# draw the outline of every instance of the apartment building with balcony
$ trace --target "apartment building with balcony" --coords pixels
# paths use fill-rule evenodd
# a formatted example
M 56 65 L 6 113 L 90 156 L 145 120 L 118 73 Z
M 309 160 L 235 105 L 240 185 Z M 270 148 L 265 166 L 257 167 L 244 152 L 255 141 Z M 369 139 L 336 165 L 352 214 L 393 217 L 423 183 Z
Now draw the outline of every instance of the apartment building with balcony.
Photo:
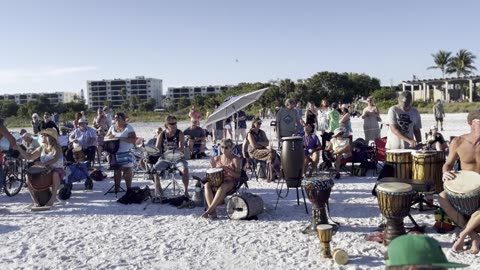
M 155 99 L 157 108 L 162 106 L 162 101 L 163 81 L 160 79 L 150 78 L 146 78 L 143 76 L 136 76 L 135 78 L 129 79 L 116 79 L 110 80 L 108 79 L 92 81 L 87 81 L 87 104 L 90 109 L 96 109 L 105 105 L 105 101 L 111 101 L 112 107 L 115 108 L 121 107 L 123 102 L 133 96 L 137 97 L 140 104 L 151 98 Z M 122 95 L 122 89 L 125 89 L 125 96 Z
M 231 86 L 223 85 L 225 86 L 194 86 L 172 87 L 168 88 L 165 100 L 165 106 L 169 106 L 176 103 L 176 100 L 183 98 L 192 99 L 196 96 L 200 95 L 217 94 L 224 91 L 228 90 Z
M 30 101 L 37 100 L 41 96 L 45 96 L 49 99 L 51 104 L 55 105 L 59 103 L 65 103 L 74 101 L 75 97 L 79 98 L 81 97 L 78 93 L 72 92 L 55 92 L 51 93 L 28 93 L 12 94 L 8 94 L 0 95 L 0 101 L 13 101 L 20 105 L 25 104 Z

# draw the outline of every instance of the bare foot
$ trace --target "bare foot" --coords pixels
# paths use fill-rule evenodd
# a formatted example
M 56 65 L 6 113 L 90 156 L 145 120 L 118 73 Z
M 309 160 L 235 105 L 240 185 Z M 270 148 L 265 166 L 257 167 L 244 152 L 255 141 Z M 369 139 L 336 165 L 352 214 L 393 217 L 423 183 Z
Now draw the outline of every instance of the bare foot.
M 472 245 L 470 251 L 471 254 L 478 254 L 480 250 L 479 247 L 479 243 L 480 245 L 479 239 L 476 239 L 472 241 Z
M 459 237 L 461 238 L 458 238 L 455 242 L 452 247 L 452 250 L 455 252 L 461 252 L 465 250 L 463 250 L 464 244 L 464 240 L 465 238 L 463 237 Z
M 204 212 L 200 217 L 208 219 L 210 215 L 208 212 Z

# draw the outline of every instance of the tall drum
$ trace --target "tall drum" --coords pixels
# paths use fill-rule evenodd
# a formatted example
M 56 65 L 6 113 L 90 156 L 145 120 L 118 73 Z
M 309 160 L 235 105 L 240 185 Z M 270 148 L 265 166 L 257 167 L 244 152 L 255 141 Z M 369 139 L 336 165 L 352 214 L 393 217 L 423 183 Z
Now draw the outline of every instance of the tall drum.
M 299 136 L 295 136 L 293 137 L 283 137 L 282 149 L 281 154 L 281 163 L 283 172 L 287 187 L 297 188 L 301 187 L 301 183 L 303 172 L 304 151 L 303 146 L 303 138 Z
M 404 149 L 396 149 L 392 150 L 386 150 L 386 164 L 391 165 L 394 169 L 394 177 L 404 179 L 412 179 L 412 150 Z
M 412 153 L 413 164 L 412 169 L 412 179 L 417 180 L 423 181 L 428 180 L 434 180 L 437 173 L 436 162 L 436 155 L 435 151 L 416 151 Z

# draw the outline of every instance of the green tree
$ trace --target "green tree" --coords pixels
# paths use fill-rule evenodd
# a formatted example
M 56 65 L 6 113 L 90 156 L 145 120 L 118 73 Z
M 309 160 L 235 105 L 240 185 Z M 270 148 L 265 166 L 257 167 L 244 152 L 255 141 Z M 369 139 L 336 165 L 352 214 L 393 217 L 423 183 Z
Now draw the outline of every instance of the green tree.
M 451 55 L 452 53 L 447 51 L 441 50 L 440 50 L 436 53 L 431 55 L 433 58 L 435 65 L 433 66 L 428 67 L 427 69 L 440 69 L 442 73 L 442 77 L 445 78 L 445 73 L 447 72 L 447 68 L 451 61 L 452 60 Z
M 456 73 L 457 77 L 463 77 L 472 74 L 474 70 L 477 70 L 475 66 L 474 65 L 474 59 L 476 59 L 476 56 L 472 53 L 465 49 L 461 49 L 454 57 L 452 57 L 447 69 L 447 73 L 451 74 Z
M 15 102 L 13 101 L 0 101 L 0 117 L 3 118 L 9 117 L 12 116 L 16 116 L 19 109 L 19 105 Z
M 396 92 L 393 90 L 389 88 L 381 88 L 383 89 L 379 89 L 373 92 L 372 95 L 376 103 L 377 102 L 392 100 L 396 100 L 397 96 Z

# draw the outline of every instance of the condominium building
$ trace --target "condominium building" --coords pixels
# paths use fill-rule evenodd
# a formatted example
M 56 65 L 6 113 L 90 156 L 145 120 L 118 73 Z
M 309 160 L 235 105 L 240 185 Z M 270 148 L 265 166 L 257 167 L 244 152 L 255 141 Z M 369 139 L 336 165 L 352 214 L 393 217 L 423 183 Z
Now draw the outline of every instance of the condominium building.
M 51 105 L 56 105 L 59 103 L 65 103 L 74 101 L 77 97 L 79 99 L 82 97 L 78 93 L 72 92 L 55 92 L 51 93 L 30 93 L 12 94 L 8 94 L 0 95 L 0 101 L 13 101 L 20 105 L 25 104 L 30 101 L 37 100 L 41 96 L 46 96 L 50 101 Z
M 173 87 L 169 87 L 166 96 L 165 102 L 166 102 L 165 106 L 168 106 L 172 104 L 175 104 L 177 99 L 183 98 L 192 99 L 196 96 L 202 95 L 215 94 L 228 90 L 231 86 L 224 85 L 226 86 L 193 86 Z
M 106 101 L 110 101 L 113 108 L 121 107 L 122 103 L 135 95 L 138 99 L 139 104 L 145 102 L 151 98 L 155 99 L 157 108 L 158 107 L 162 106 L 162 99 L 161 99 L 163 88 L 163 84 L 161 79 L 150 78 L 146 78 L 143 76 L 138 76 L 132 79 L 119 79 L 107 80 L 107 79 L 95 81 L 87 81 L 87 94 L 88 92 L 87 104 L 90 109 L 96 109 L 104 106 Z

